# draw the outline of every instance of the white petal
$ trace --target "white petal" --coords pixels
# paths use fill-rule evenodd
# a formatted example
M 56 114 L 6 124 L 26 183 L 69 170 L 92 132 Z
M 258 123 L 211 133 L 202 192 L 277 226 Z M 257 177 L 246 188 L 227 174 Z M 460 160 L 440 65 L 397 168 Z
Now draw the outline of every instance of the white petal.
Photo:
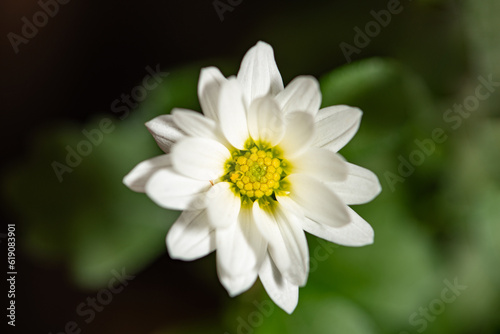
M 187 261 L 195 260 L 204 256 L 215 250 L 215 235 L 213 229 L 208 223 L 206 210 L 197 210 L 195 211 L 184 211 L 170 229 L 167 235 L 166 240 L 167 247 L 170 257 L 174 259 L 179 259 Z
M 341 105 L 324 108 L 319 111 L 316 117 L 316 134 L 312 146 L 323 147 L 336 152 L 346 145 L 356 133 L 360 124 L 362 113 L 360 109 L 342 105 Z
M 337 228 L 319 224 L 307 218 L 302 221 L 302 228 L 306 231 L 319 237 L 334 243 L 346 246 L 365 246 L 373 243 L 374 237 L 374 232 L 372 227 L 351 208 L 347 207 L 350 216 L 351 222 L 344 226 Z
M 284 179 L 290 183 L 290 190 L 289 197 L 304 209 L 305 216 L 319 223 L 335 227 L 343 226 L 349 222 L 349 215 L 343 202 L 339 199 L 337 195 L 321 182 L 313 178 L 303 174 L 291 174 Z
M 216 140 L 218 139 L 216 135 L 217 131 L 217 126 L 215 121 L 204 116 L 197 112 L 185 109 L 175 108 L 172 112 L 173 118 L 176 125 L 183 131 L 188 135 L 196 137 L 200 137 L 212 139 Z
M 375 198 L 381 191 L 381 186 L 376 174 L 367 169 L 347 162 L 348 172 L 347 178 L 343 181 L 337 182 L 329 182 L 325 184 L 340 197 L 343 202 L 349 205 L 354 204 L 361 204 L 369 202 Z
M 157 204 L 162 207 L 175 210 L 183 210 L 191 208 L 200 208 L 204 207 L 206 192 L 210 187 L 209 181 L 201 181 L 186 177 L 178 173 L 171 168 L 167 168 L 159 170 L 151 176 L 146 184 L 145 191 L 150 198 Z
M 255 222 L 261 233 L 268 242 L 268 250 L 280 271 L 288 280 L 294 284 L 303 286 L 306 282 L 309 268 L 309 257 L 307 243 L 304 233 L 300 226 L 300 219 L 292 214 L 281 209 L 280 205 L 276 204 L 271 210 L 261 208 L 257 201 L 253 204 L 253 211 Z
M 171 160 L 170 155 L 165 154 L 165 155 L 158 156 L 144 161 L 135 166 L 123 179 L 124 184 L 128 186 L 131 189 L 137 192 L 145 192 L 145 186 L 150 177 L 159 169 L 171 166 Z
M 290 196 L 286 195 L 278 195 L 277 194 L 276 199 L 283 208 L 285 210 L 300 218 L 301 219 L 305 219 L 305 215 L 304 210 L 301 206 L 290 198 Z
M 228 292 L 228 294 L 232 297 L 236 296 L 249 289 L 253 285 L 256 280 L 258 275 L 256 270 L 253 270 L 242 275 L 238 276 L 231 275 L 222 268 L 218 262 L 217 265 L 217 273 L 220 281 L 224 287 Z
M 218 228 L 216 232 L 217 256 L 217 260 L 225 271 L 232 276 L 240 276 L 251 271 L 257 272 L 267 248 L 267 245 L 254 223 L 251 208 L 241 208 L 238 218 L 237 223 L 228 226 L 224 228 Z
M 314 117 L 310 114 L 303 112 L 294 112 L 286 115 L 285 121 L 286 127 L 285 136 L 279 145 L 284 151 L 286 156 L 289 158 L 296 156 L 306 151 L 311 145 L 314 135 Z
M 313 76 L 298 76 L 288 84 L 283 91 L 276 96 L 276 100 L 284 113 L 297 112 L 307 112 L 314 116 L 316 115 L 321 104 L 321 94 L 318 81 Z
M 162 115 L 153 119 L 145 124 L 147 128 L 150 132 L 154 138 L 158 145 L 165 153 L 169 153 L 171 148 L 173 144 L 182 138 L 186 135 L 183 131 L 179 129 L 177 125 L 174 123 L 172 115 Z
M 180 173 L 189 177 L 200 180 L 214 180 L 220 177 L 224 174 L 224 166 L 226 161 L 231 157 L 230 153 L 226 147 L 220 143 L 214 140 L 194 137 L 186 137 L 174 146 L 171 154 L 173 167 Z
M 249 104 L 255 99 L 269 94 L 274 96 L 283 90 L 283 82 L 275 61 L 272 47 L 267 43 L 260 41 L 246 53 L 242 61 L 237 77 L 238 80 L 241 84 L 247 105 Z
M 216 121 L 218 120 L 218 109 L 220 90 L 223 83 L 227 81 L 218 68 L 212 67 L 208 67 L 201 70 L 200 76 L 198 84 L 198 95 L 201 107 L 205 116 Z
M 250 106 L 248 116 L 248 127 L 253 140 L 268 143 L 272 146 L 277 145 L 283 138 L 285 131 L 285 125 L 283 117 L 279 107 L 272 97 L 266 96 L 253 101 Z
M 219 100 L 219 112 L 220 126 L 223 133 L 227 140 L 235 147 L 239 149 L 243 149 L 245 143 L 249 137 L 247 119 L 246 108 L 243 101 L 243 97 L 240 85 L 234 78 L 230 78 L 227 82 L 222 85 Z
M 344 181 L 347 177 L 347 164 L 343 158 L 338 154 L 325 149 L 317 148 L 311 148 L 303 154 L 296 157 L 291 161 L 293 169 L 293 173 L 299 173 L 308 175 L 324 182 L 333 181 Z
M 208 215 L 210 222 L 214 227 L 221 228 L 230 226 L 231 224 L 235 224 L 237 221 L 241 206 L 241 200 L 230 188 L 230 184 L 227 182 L 220 182 L 211 187 L 206 198 Z
M 260 279 L 270 298 L 280 307 L 288 313 L 291 314 L 297 306 L 298 300 L 298 286 L 291 283 L 284 278 L 276 266 L 272 261 L 270 255 L 266 256 L 259 272 Z

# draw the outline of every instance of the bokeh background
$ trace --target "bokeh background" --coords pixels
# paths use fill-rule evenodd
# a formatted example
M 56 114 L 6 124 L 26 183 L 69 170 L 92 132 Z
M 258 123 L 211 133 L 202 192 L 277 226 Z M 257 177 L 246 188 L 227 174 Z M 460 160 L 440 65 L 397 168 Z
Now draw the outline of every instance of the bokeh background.
M 500 5 L 499 0 L 438 0 L 364 1 L 149 1 L 68 1 L 15 50 L 7 34 L 22 35 L 23 24 L 43 9 L 39 1 L 4 0 L 1 4 L 2 54 L 1 190 L 4 222 L 17 224 L 16 328 L 10 332 L 51 333 L 259 333 L 401 333 L 500 333 L 500 86 Z M 237 298 L 229 298 L 217 279 L 214 254 L 190 263 L 171 260 L 165 250 L 165 235 L 178 214 L 157 207 L 144 195 L 132 192 L 121 183 L 123 177 L 136 163 L 161 153 L 143 123 L 176 107 L 200 110 L 195 92 L 200 68 L 215 65 L 227 76 L 236 74 L 243 54 L 260 39 L 272 44 L 285 84 L 297 75 L 310 74 L 320 79 L 324 105 L 349 104 L 362 108 L 365 114 L 358 134 L 341 152 L 349 161 L 375 171 L 384 190 L 374 202 L 354 207 L 375 229 L 375 244 L 361 248 L 329 246 L 308 235 L 312 266 L 307 286 L 300 289 L 299 305 L 291 316 L 271 303 L 260 283 Z M 65 163 L 69 150 L 76 150 L 86 138 L 85 133 L 99 130 L 104 118 L 111 121 L 108 133 L 95 136 L 91 151 L 58 179 L 53 162 Z M 375 26 L 361 48 L 357 29 L 363 32 L 376 14 L 392 5 L 399 9 L 377 33 Z M 158 86 L 137 99 L 137 92 L 149 70 L 162 69 Z M 130 276 L 123 289 L 113 294 L 108 286 L 117 272 Z M 2 254 L 6 254 L 5 225 L 1 237 Z M 356 48 L 347 58 L 340 45 Z M 435 131 L 442 131 L 439 142 L 432 138 Z M 478 100 L 477 90 L 489 96 Z M 135 89 L 136 97 L 124 101 Z M 5 295 L 1 305 L 8 307 Z M 456 110 L 465 103 L 468 109 Z

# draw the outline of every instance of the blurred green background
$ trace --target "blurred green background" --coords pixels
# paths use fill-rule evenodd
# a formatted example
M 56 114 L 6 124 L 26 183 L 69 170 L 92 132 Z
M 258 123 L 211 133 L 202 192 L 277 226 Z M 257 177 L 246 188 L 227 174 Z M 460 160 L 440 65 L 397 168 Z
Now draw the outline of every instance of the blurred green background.
M 4 119 L 2 134 L 2 193 L 6 222 L 17 224 L 18 266 L 16 330 L 59 333 L 79 330 L 83 333 L 257 333 L 367 333 L 500 333 L 500 91 L 500 2 L 495 0 L 287 1 L 220 1 L 172 2 L 91 1 L 60 4 L 59 12 L 15 53 L 7 37 L 2 42 Z M 320 79 L 324 106 L 348 103 L 365 111 L 358 135 L 340 152 L 350 161 L 376 172 L 384 190 L 372 203 L 354 207 L 375 229 L 375 244 L 359 249 L 320 243 L 316 237 L 308 236 L 312 269 L 307 286 L 301 288 L 298 308 L 290 316 L 270 302 L 260 283 L 236 298 L 229 298 L 216 277 L 214 254 L 191 263 L 171 260 L 166 253 L 165 235 L 178 214 L 159 208 L 144 195 L 132 192 L 121 183 L 124 175 L 139 162 L 161 153 L 143 123 L 176 107 L 200 110 L 196 90 L 200 68 L 215 65 L 227 76 L 236 74 L 243 54 L 260 39 L 272 44 L 285 84 L 297 75 L 311 74 Z M 4 1 L 2 16 L 5 32 L 21 33 L 23 15 L 29 18 L 42 9 L 37 1 L 8 1 Z M 89 151 L 58 177 L 54 170 L 54 161 L 66 165 L 67 153 L 78 148 Z M 157 86 L 137 96 L 143 78 L 158 67 L 162 72 Z M 131 278 L 120 292 L 108 292 L 116 274 L 125 272 Z M 82 146 L 89 133 L 95 134 L 90 148 Z M 102 121 L 112 124 L 103 131 Z

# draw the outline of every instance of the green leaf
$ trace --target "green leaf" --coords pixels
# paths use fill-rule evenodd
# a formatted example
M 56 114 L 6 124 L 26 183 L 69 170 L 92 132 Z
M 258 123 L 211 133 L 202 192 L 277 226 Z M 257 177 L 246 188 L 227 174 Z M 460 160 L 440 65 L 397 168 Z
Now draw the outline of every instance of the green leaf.
M 294 311 L 293 315 L 289 315 L 283 312 L 275 312 L 276 314 L 269 318 L 262 314 L 262 326 L 255 326 L 255 334 L 262 334 L 283 333 L 296 334 L 308 333 L 312 334 L 335 333 L 370 334 L 378 333 L 377 327 L 372 318 L 363 308 L 351 301 L 342 297 L 334 296 L 326 298 L 321 294 L 314 295 L 310 294 L 301 296 L 299 307 Z M 246 323 L 250 325 L 254 324 L 258 316 L 248 317 Z
M 320 81 L 323 98 L 323 107 L 341 104 L 345 104 L 359 107 L 364 111 L 363 120 L 373 126 L 381 127 L 385 129 L 403 126 L 408 122 L 408 117 L 416 120 L 425 119 L 432 117 L 433 103 L 429 93 L 425 85 L 419 77 L 394 60 L 378 58 L 371 58 L 343 66 L 323 76 Z

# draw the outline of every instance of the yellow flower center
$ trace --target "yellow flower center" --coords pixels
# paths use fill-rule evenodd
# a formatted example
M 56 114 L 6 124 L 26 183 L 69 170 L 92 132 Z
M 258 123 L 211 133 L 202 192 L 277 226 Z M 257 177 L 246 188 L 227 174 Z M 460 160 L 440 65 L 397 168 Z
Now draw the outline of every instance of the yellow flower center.
M 232 184 L 232 189 L 234 193 L 241 196 L 243 202 L 254 201 L 257 199 L 268 197 L 275 199 L 275 194 L 285 191 L 286 183 L 283 179 L 289 174 L 289 164 L 282 156 L 281 151 L 277 148 L 267 148 L 263 145 L 257 145 L 253 141 L 249 141 L 243 150 L 233 150 L 231 158 L 227 160 L 225 165 L 226 173 L 222 180 Z

